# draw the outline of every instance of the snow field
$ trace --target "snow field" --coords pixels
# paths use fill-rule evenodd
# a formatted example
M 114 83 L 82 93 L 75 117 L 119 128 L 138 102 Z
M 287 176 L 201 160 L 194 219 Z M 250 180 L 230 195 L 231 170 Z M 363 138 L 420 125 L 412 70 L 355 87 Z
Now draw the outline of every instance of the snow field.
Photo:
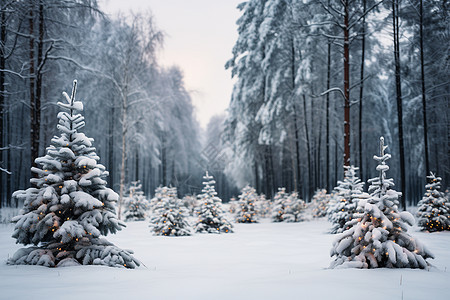
M 11 266 L 4 263 L 22 245 L 16 245 L 11 237 L 12 225 L 0 225 L 0 256 L 3 262 L 0 266 L 1 299 L 59 298 L 64 299 L 265 299 L 418 299 L 450 299 L 450 232 L 425 233 L 410 229 L 410 233 L 424 243 L 437 257 L 430 262 L 434 265 L 430 270 L 408 269 L 327 269 L 331 261 L 329 254 L 335 236 L 327 233 L 331 224 L 324 220 L 299 223 L 272 223 L 264 218 L 260 224 L 235 224 L 235 234 L 197 234 L 185 237 L 152 236 L 147 221 L 127 223 L 127 228 L 115 235 L 108 235 L 107 239 L 122 248 L 135 250 L 135 257 L 146 265 L 134 270 L 99 266 L 83 266 L 59 268 L 49 268 L 38 266 Z

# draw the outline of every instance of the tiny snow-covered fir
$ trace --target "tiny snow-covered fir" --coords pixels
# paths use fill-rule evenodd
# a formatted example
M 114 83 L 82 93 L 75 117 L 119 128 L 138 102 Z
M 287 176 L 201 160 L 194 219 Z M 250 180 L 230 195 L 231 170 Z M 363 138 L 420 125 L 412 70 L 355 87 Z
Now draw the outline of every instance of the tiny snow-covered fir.
M 24 264 L 50 266 L 87 265 L 91 264 L 133 268 L 139 266 L 139 262 L 132 256 L 130 251 L 120 249 L 100 236 L 120 230 L 125 226 L 115 216 L 115 204 L 119 196 L 105 185 L 108 174 L 103 165 L 98 164 L 99 158 L 92 144 L 93 140 L 77 130 L 85 126 L 84 118 L 80 113 L 83 109 L 82 103 L 75 100 L 77 82 L 74 81 L 71 97 L 64 93 L 67 103 L 58 102 L 58 106 L 63 110 L 58 115 L 59 123 L 57 127 L 61 136 L 53 136 L 51 144 L 46 150 L 46 155 L 35 160 L 37 166 L 31 169 L 37 176 L 30 180 L 33 186 L 23 191 L 17 191 L 12 195 L 25 203 L 20 215 L 11 219 L 15 224 L 13 238 L 24 245 L 33 244 L 37 247 L 21 248 L 7 263 L 14 264 Z
M 257 223 L 258 221 L 256 211 L 256 206 L 255 204 L 258 199 L 258 196 L 255 189 L 247 185 L 247 186 L 243 188 L 239 197 L 239 207 L 237 211 L 236 220 L 237 223 Z
M 338 185 L 335 189 L 337 192 L 336 198 L 336 203 L 329 208 L 328 213 L 328 220 L 332 223 L 332 227 L 329 233 L 340 233 L 348 229 L 347 222 L 351 221 L 356 210 L 359 198 L 362 193 L 364 184 L 356 175 L 357 167 L 351 166 L 344 166 L 345 170 L 345 173 L 343 181 L 338 181 Z
M 187 195 L 183 197 L 182 200 L 184 206 L 187 210 L 188 211 L 190 216 L 194 216 L 195 214 L 196 207 L 198 206 L 198 202 L 195 196 Z
M 228 210 L 230 212 L 228 213 L 235 214 L 239 208 L 239 204 L 236 198 L 232 197 L 231 199 L 230 197 L 229 206 L 228 204 L 229 208 Z
M 279 190 L 274 197 L 274 202 L 272 212 L 272 222 L 284 222 L 282 221 L 290 222 L 298 222 L 303 221 L 301 214 L 305 207 L 304 201 L 298 198 L 298 194 L 294 192 L 290 194 L 286 193 L 285 188 L 279 188 Z
M 408 234 L 406 224 L 413 225 L 415 219 L 408 211 L 398 212 L 398 206 L 400 193 L 392 189 L 394 185 L 393 179 L 387 179 L 385 174 L 389 167 L 386 162 L 391 156 L 385 153 L 384 138 L 380 137 L 380 156 L 373 156 L 378 163 L 376 170 L 379 171 L 379 176 L 369 180 L 370 185 L 369 189 L 370 199 L 359 200 L 359 207 L 363 208 L 362 214 L 355 214 L 354 225 L 338 236 L 334 242 L 330 254 L 336 258 L 331 264 L 332 268 L 340 267 L 373 268 L 385 267 L 392 268 L 427 268 L 426 258 L 434 258 L 430 251 L 417 240 Z
M 426 230 L 430 232 L 448 230 L 450 230 L 450 202 L 448 197 L 449 196 L 440 191 L 441 185 L 441 178 L 430 172 L 430 175 L 428 176 L 429 182 L 425 187 L 426 191 L 422 199 L 418 204 L 418 209 L 417 213 L 418 221 L 418 225 L 422 230 Z
M 132 182 L 125 199 L 125 212 L 124 210 L 125 221 L 138 221 L 145 220 L 147 216 L 148 212 L 150 208 L 150 203 L 146 198 L 142 190 L 142 186 L 139 181 Z
M 266 195 L 262 194 L 261 195 L 260 194 L 256 203 L 257 210 L 257 214 L 262 218 L 270 217 L 272 209 L 271 207 L 271 203 L 270 199 L 266 199 Z
M 308 205 L 308 209 L 311 213 L 314 218 L 318 218 L 327 216 L 328 205 L 330 200 L 330 196 L 328 195 L 327 194 L 325 189 L 318 189 L 314 194 L 312 198 L 310 203 Z
M 177 197 L 177 189 L 174 187 L 166 188 L 168 187 L 163 187 L 158 189 L 160 191 L 158 200 L 155 203 L 153 215 L 150 221 L 150 226 L 155 235 L 168 236 L 186 236 L 192 234 L 190 225 L 187 221 L 188 213 L 182 202 L 182 200 Z
M 206 175 L 203 177 L 204 181 L 203 183 L 204 187 L 202 190 L 202 194 L 198 195 L 199 204 L 196 210 L 198 217 L 197 223 L 194 227 L 196 232 L 204 233 L 229 233 L 233 232 L 231 223 L 223 216 L 222 205 L 222 200 L 217 197 L 217 193 L 214 187 L 215 182 L 212 177 L 206 171 Z

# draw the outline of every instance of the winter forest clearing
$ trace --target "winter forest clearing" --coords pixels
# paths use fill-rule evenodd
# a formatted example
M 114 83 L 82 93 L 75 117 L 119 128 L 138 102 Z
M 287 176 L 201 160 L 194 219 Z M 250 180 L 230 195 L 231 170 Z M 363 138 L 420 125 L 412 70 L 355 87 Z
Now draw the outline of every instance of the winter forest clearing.
M 0 294 L 0 299 L 27 299 L 37 294 L 49 298 L 57 289 L 67 298 L 108 298 L 201 299 L 327 299 L 332 298 L 405 299 L 450 298 L 449 277 L 450 216 L 449 109 L 448 1 L 397 0 L 331 1 L 251 0 L 238 4 L 233 1 L 178 1 L 175 7 L 164 1 L 25 0 L 0 2 L 0 261 L 0 281 L 8 286 Z M 154 11 L 115 14 L 138 3 Z M 51 285 L 42 284 L 42 278 L 53 280 Z M 81 293 L 66 294 L 69 287 Z M 158 26 L 158 17 L 169 32 Z
M 450 299 L 450 263 L 450 232 L 444 232 L 429 234 L 415 231 L 411 233 L 425 243 L 437 257 L 432 262 L 433 266 L 429 271 L 414 269 L 327 269 L 330 263 L 329 250 L 335 235 L 326 234 L 330 224 L 324 220 L 299 223 L 271 223 L 268 219 L 258 224 L 236 224 L 236 233 L 228 235 L 214 235 L 198 234 L 190 237 L 168 238 L 150 235 L 147 222 L 133 222 L 123 231 L 109 238 L 118 246 L 131 248 L 146 267 L 130 270 L 93 266 L 58 268 L 45 268 L 38 266 L 0 266 L 0 278 L 3 287 L 0 299 L 30 299 L 36 294 L 43 298 L 56 294 L 63 294 L 65 299 L 102 299 L 107 295 L 108 299 L 350 299 L 360 299 L 362 294 L 367 299 L 396 299 L 401 300 Z M 12 226 L 2 225 L 0 231 L 0 255 L 4 258 L 12 255 L 18 247 L 10 237 Z

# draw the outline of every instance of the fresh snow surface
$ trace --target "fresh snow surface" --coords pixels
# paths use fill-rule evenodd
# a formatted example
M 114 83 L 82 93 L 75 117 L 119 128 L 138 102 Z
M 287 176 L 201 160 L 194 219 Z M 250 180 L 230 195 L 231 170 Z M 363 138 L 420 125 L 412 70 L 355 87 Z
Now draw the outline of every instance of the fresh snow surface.
M 135 270 L 100 266 L 73 266 L 57 268 L 50 268 L 39 266 L 6 266 L 6 260 L 22 245 L 16 245 L 11 237 L 13 225 L 0 224 L 0 299 L 10 300 L 21 299 L 101 299 L 244 299 L 402 299 L 450 299 L 450 232 L 423 233 L 414 228 L 408 231 L 430 249 L 437 257 L 432 262 L 433 266 L 430 270 L 410 269 L 328 269 L 331 260 L 329 253 L 335 235 L 327 234 L 331 224 L 324 220 L 299 223 L 272 223 L 264 218 L 261 223 L 245 224 L 235 224 L 235 234 L 197 234 L 185 237 L 152 236 L 147 221 L 127 222 L 127 228 L 115 235 L 108 235 L 107 239 L 122 248 L 134 250 L 136 258 L 141 260 L 144 265 Z

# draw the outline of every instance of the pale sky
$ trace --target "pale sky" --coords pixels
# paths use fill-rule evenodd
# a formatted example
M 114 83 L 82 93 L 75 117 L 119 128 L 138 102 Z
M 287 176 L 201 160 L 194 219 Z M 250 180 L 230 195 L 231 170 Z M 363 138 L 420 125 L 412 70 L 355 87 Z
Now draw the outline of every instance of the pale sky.
M 223 113 L 228 106 L 230 100 L 232 88 L 231 71 L 223 69 L 226 61 L 231 58 L 232 48 L 237 38 L 237 31 L 236 20 L 240 17 L 240 13 L 236 6 L 244 0 L 100 0 L 100 8 L 107 13 L 113 15 L 118 12 L 127 13 L 131 10 L 138 12 L 150 9 L 154 16 L 158 28 L 166 34 L 164 48 L 160 53 L 160 63 L 164 66 L 177 65 L 184 71 L 186 88 L 190 91 L 196 111 L 196 116 L 202 128 L 206 128 L 209 120 L 213 115 Z

